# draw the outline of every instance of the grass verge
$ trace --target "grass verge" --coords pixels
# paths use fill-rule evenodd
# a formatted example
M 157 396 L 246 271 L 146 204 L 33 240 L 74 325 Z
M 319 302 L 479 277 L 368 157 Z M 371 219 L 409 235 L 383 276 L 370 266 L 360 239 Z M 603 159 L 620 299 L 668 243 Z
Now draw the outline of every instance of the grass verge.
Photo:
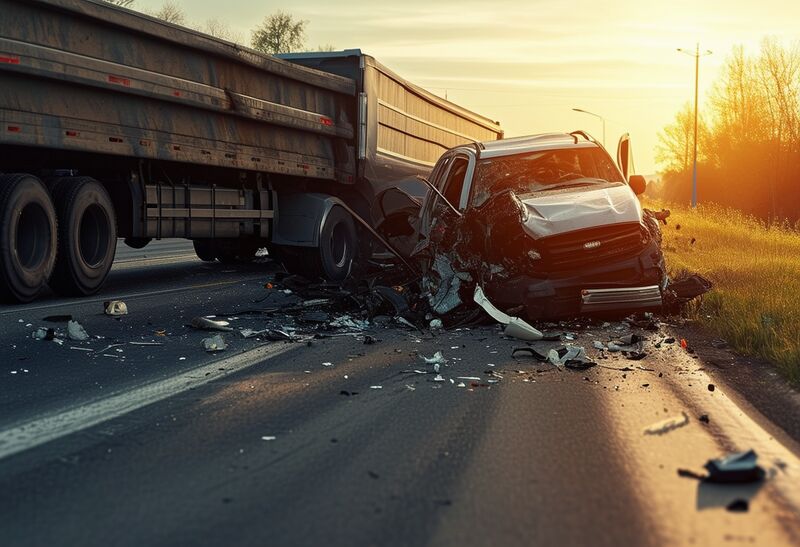
M 700 205 L 694 212 L 688 207 L 649 201 L 645 206 L 652 209 L 669 208 L 672 213 L 666 226 L 661 225 L 664 237 L 663 245 L 670 274 L 674 275 L 683 270 L 700 273 L 715 283 L 714 289 L 704 297 L 695 310 L 698 320 L 729 343 L 736 351 L 770 360 L 795 386 L 800 385 L 800 231 L 789 226 L 772 226 L 738 211 L 711 205 Z

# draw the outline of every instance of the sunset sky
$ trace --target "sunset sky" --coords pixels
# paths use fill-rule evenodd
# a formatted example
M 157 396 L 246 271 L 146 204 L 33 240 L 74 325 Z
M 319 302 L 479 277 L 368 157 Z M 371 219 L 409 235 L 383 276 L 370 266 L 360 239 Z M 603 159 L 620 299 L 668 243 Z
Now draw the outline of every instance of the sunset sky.
M 251 29 L 267 15 L 281 8 L 308 22 L 308 47 L 330 44 L 337 49 L 361 48 L 406 78 L 461 105 L 500 121 L 508 136 L 583 128 L 601 139 L 602 127 L 598 119 L 571 111 L 574 106 L 600 114 L 607 119 L 607 145 L 613 154 L 620 134 L 627 131 L 632 135 L 637 170 L 644 174 L 655 173 L 654 149 L 658 132 L 684 103 L 693 99 L 694 60 L 676 51 L 678 47 L 693 48 L 697 41 L 715 54 L 701 59 L 701 105 L 721 64 L 737 43 L 754 52 L 765 35 L 777 37 L 787 45 L 800 38 L 800 2 L 769 0 L 743 3 L 717 0 L 656 2 L 612 0 L 602 2 L 582 0 L 568 2 L 527 0 L 473 1 L 354 1 L 294 0 L 290 3 L 254 2 L 247 0 L 184 0 L 178 2 L 197 23 L 216 17 L 249 40 Z M 157 9 L 163 0 L 136 0 L 138 9 Z

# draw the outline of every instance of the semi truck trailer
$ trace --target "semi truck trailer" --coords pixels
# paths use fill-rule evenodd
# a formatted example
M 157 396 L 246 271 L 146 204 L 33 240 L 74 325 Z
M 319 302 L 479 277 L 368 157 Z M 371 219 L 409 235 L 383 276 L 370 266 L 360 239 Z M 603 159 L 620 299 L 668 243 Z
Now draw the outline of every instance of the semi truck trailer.
M 226 262 L 249 258 L 262 246 L 291 270 L 339 281 L 347 277 L 356 261 L 380 249 L 377 228 L 388 213 L 377 197 L 393 186 L 415 194 L 425 191 L 415 176 L 427 174 L 442 152 L 459 144 L 503 138 L 499 124 L 438 97 L 404 79 L 359 50 L 297 54 L 278 58 L 97 0 L 0 0 L 0 298 L 8 302 L 33 301 L 48 286 L 59 295 L 91 295 L 101 289 L 112 265 L 118 239 L 137 249 L 157 238 L 190 238 L 202 260 Z

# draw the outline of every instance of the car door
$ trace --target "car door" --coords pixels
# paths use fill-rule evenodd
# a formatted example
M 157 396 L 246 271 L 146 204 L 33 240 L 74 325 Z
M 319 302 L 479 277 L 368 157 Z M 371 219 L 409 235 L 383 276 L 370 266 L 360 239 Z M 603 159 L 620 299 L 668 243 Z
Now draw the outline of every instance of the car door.
M 621 137 L 618 144 L 617 153 L 617 163 L 619 168 L 623 175 L 625 181 L 628 181 L 629 174 L 632 170 L 632 156 L 630 146 L 630 137 L 628 133 L 624 133 Z

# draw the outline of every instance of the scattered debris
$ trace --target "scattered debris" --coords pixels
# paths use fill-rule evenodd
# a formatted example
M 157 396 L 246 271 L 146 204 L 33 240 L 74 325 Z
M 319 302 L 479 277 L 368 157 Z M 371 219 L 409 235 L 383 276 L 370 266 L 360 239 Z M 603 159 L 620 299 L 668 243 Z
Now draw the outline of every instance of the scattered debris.
M 263 436 L 262 435 L 261 440 L 266 441 L 272 441 L 276 440 L 276 436 Z
M 700 422 L 708 424 L 710 423 L 710 419 L 708 414 L 702 414 L 698 419 Z
M 202 340 L 202 344 L 204 348 L 207 352 L 213 352 L 224 351 L 227 347 L 222 335 L 218 334 L 213 336 Z
M 104 302 L 104 313 L 109 316 L 120 316 L 128 314 L 128 309 L 126 303 L 122 301 L 118 300 L 113 300 Z
M 444 382 L 445 380 L 442 376 L 441 374 L 437 374 L 433 379 L 434 382 Z
M 32 337 L 37 340 L 41 340 L 50 341 L 54 340 L 55 336 L 55 331 L 51 328 L 45 328 L 41 327 L 32 333 Z
M 476 285 L 474 293 L 474 301 L 485 310 L 487 314 L 500 323 L 505 325 L 504 334 L 507 336 L 529 341 L 541 340 L 544 337 L 542 333 L 521 319 L 510 316 L 496 308 L 485 296 L 481 287 Z
M 672 417 L 650 425 L 644 431 L 644 435 L 662 435 L 670 432 L 674 430 L 685 426 L 690 423 L 690 419 L 686 412 L 681 411 L 681 415 Z
M 421 356 L 426 364 L 444 364 L 446 361 L 441 351 L 437 351 L 433 356 L 429 358 Z
M 757 465 L 757 453 L 752 449 L 744 452 L 734 453 L 724 457 L 710 460 L 704 466 L 709 473 L 705 480 L 709 482 L 722 483 L 739 483 L 754 482 L 762 480 L 765 476 L 764 469 Z
M 585 353 L 585 349 L 581 346 L 569 346 L 549 350 L 547 360 L 557 368 L 562 369 L 566 367 L 578 370 L 585 370 L 598 364 L 588 360 Z
M 229 327 L 229 321 L 219 321 L 204 317 L 196 317 L 191 320 L 191 327 L 201 330 L 206 330 L 230 332 L 234 330 L 233 328 Z
M 517 347 L 512 350 L 512 357 L 515 357 L 517 353 L 530 353 L 532 357 L 536 360 L 540 362 L 548 362 L 548 355 L 544 354 L 540 352 L 534 348 L 530 347 Z
M 709 392 L 714 392 L 715 390 L 715 385 L 711 383 L 709 383 L 707 388 Z
M 85 341 L 90 338 L 88 334 L 84 328 L 79 322 L 74 320 L 69 320 L 67 327 L 68 335 L 69 339 L 77 341 Z
M 443 327 L 443 323 L 441 319 L 432 319 L 429 324 L 430 329 L 433 330 L 441 330 Z

